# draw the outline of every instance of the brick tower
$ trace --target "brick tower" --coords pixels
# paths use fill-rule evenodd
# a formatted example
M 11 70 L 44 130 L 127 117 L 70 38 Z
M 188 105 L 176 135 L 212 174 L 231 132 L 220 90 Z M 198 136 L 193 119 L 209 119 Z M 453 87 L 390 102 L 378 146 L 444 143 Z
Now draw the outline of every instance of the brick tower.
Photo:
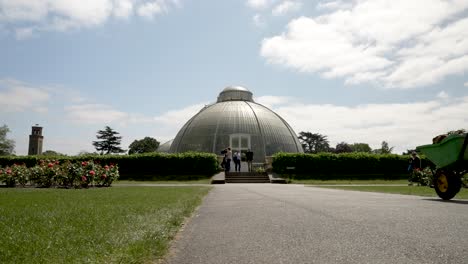
M 43 137 L 42 134 L 42 127 L 39 127 L 37 123 L 36 125 L 32 127 L 32 131 L 30 136 L 29 137 L 29 146 L 28 155 L 38 155 L 42 154 Z

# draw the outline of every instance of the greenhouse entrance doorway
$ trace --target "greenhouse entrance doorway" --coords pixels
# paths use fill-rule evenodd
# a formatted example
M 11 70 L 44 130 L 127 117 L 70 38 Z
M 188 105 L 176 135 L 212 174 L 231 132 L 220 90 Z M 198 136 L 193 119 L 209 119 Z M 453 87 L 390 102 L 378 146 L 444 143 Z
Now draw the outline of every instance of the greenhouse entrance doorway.
M 248 134 L 231 134 L 230 137 L 230 145 L 233 153 L 237 152 L 241 153 L 241 156 L 244 161 L 245 157 L 245 153 L 251 148 L 251 136 Z

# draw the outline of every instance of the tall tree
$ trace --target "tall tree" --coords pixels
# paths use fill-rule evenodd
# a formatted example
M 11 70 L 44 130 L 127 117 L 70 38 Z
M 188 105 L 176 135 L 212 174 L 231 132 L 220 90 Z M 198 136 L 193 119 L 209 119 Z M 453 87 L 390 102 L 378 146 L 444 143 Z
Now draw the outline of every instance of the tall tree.
M 311 153 L 328 152 L 329 150 L 329 143 L 326 136 L 317 133 L 305 132 L 300 132 L 298 138 L 302 146 L 305 153 Z
M 93 141 L 93 144 L 98 152 L 102 155 L 103 154 L 122 153 L 126 152 L 124 150 L 120 148 L 121 139 L 122 137 L 117 135 L 120 134 L 108 126 L 107 125 L 104 130 L 99 130 L 96 135 L 97 139 L 100 139 L 100 141 Z
M 391 151 L 392 153 L 394 147 L 389 147 L 388 143 L 385 141 L 384 140 L 381 144 L 381 148 L 378 152 L 381 154 L 391 154 Z
M 10 132 L 10 131 L 7 125 L 4 125 L 0 127 L 0 156 L 9 155 L 13 154 L 14 152 L 15 143 L 14 140 L 10 139 L 7 138 L 7 133 Z
M 341 142 L 336 145 L 335 152 L 338 153 L 348 153 L 353 151 L 350 145 L 345 142 Z
M 135 154 L 142 153 L 155 152 L 161 143 L 156 140 L 156 139 L 149 137 L 145 137 L 144 139 L 138 140 L 134 140 L 129 146 L 129 154 Z
M 369 153 L 373 151 L 372 150 L 370 146 L 366 143 L 353 143 L 355 144 L 351 144 L 350 146 L 353 152 L 365 152 Z

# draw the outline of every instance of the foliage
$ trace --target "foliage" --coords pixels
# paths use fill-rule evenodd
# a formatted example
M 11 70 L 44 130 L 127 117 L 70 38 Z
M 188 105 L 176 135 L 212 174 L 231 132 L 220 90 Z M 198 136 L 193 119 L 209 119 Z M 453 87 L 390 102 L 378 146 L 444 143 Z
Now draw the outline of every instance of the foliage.
M 325 152 L 329 151 L 329 143 L 326 136 L 317 133 L 305 132 L 300 132 L 298 138 L 303 148 L 305 153 L 314 153 Z
M 350 146 L 352 150 L 352 152 L 360 152 L 371 153 L 372 151 L 371 147 L 366 143 L 353 143 L 355 144 L 351 144 Z
M 447 136 L 455 134 L 456 135 L 462 134 L 466 133 L 466 130 L 464 129 L 459 129 L 457 130 L 449 131 L 445 134 L 449 135 Z
M 2 224 L 0 240 L 0 262 L 5 263 L 156 263 L 167 251 L 172 240 L 183 222 L 201 202 L 202 198 L 209 192 L 209 187 L 184 186 L 176 187 L 140 187 L 135 187 L 80 190 L 46 189 L 0 188 L 0 219 Z
M 39 155 L 48 156 L 62 156 L 65 155 L 58 152 L 51 150 L 47 150 L 43 152 Z
M 96 164 L 92 161 L 72 162 L 68 160 L 62 163 L 58 160 L 40 160 L 37 165 L 28 168 L 25 164 L 20 165 L 16 164 L 0 169 L 0 181 L 5 183 L 9 187 L 13 187 L 17 184 L 24 186 L 28 185 L 45 188 L 53 187 L 64 187 L 68 188 L 73 187 L 78 188 L 78 187 L 101 186 L 109 187 L 119 176 L 118 165 L 104 165 Z
M 97 152 L 89 152 L 85 150 L 80 151 L 77 155 L 78 156 L 94 155 L 99 155 L 99 153 Z
M 120 179 L 147 180 L 194 180 L 203 177 L 211 177 L 218 169 L 218 164 L 217 155 L 210 153 L 202 153 L 192 152 L 172 154 L 162 153 L 149 153 L 129 155 L 95 155 L 73 156 L 64 156 L 50 157 L 48 158 L 58 160 L 61 164 L 69 161 L 73 163 L 92 160 L 96 163 L 101 164 L 114 164 L 119 166 Z M 5 156 L 0 158 L 0 166 L 10 166 L 15 163 L 24 164 L 28 167 L 34 167 L 40 160 L 40 156 Z
M 97 139 L 100 139 L 100 141 L 93 141 L 93 145 L 95 146 L 96 150 L 102 154 L 122 153 L 126 152 L 124 150 L 120 148 L 120 145 L 122 137 L 117 135 L 120 134 L 108 126 L 107 125 L 104 130 L 99 130 L 96 135 Z
M 335 149 L 335 153 L 346 153 L 353 152 L 353 150 L 350 145 L 345 142 L 342 142 L 337 144 Z
M 413 182 L 419 186 L 431 186 L 433 183 L 433 175 L 432 171 L 430 167 L 426 167 L 423 169 L 417 169 L 413 170 L 410 174 L 409 181 L 412 186 Z
M 155 152 L 159 146 L 161 144 L 155 139 L 150 137 L 146 137 L 143 139 L 139 140 L 135 140 L 130 144 L 129 149 L 129 154 L 139 154 L 144 153 Z
M 4 125 L 2 126 L 0 126 L 0 156 L 9 155 L 13 154 L 14 152 L 15 143 L 14 140 L 10 139 L 7 138 L 7 133 L 10 132 L 8 126 Z
M 313 154 L 291 153 L 277 153 L 273 158 L 273 169 L 276 173 L 283 174 L 287 174 L 294 173 L 296 179 L 394 179 L 407 179 L 408 156 L 397 155 L 393 154 L 381 155 L 355 152 L 353 153 L 343 153 L 339 154 L 327 153 Z M 294 171 L 290 172 L 286 167 L 295 167 Z
M 391 154 L 391 151 L 392 153 L 394 147 L 389 147 L 388 142 L 384 141 L 381 144 L 381 148 L 376 150 L 375 151 L 376 154 Z

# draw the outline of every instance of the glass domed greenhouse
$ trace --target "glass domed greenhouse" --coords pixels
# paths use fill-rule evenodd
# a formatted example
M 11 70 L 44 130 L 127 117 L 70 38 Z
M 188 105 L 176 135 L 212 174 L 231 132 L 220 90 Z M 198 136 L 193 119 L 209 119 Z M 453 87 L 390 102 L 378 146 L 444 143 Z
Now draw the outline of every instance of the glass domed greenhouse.
M 242 87 L 236 86 L 225 88 L 219 95 L 216 103 L 204 107 L 183 126 L 170 144 L 169 152 L 174 153 L 190 151 L 211 152 L 219 155 L 222 150 L 230 146 L 233 150 L 244 153 L 250 148 L 254 153 L 254 162 L 264 162 L 266 156 L 270 156 L 278 152 L 303 152 L 302 147 L 297 138 L 296 134 L 286 121 L 273 111 L 262 105 L 254 102 L 253 95 L 250 91 Z

